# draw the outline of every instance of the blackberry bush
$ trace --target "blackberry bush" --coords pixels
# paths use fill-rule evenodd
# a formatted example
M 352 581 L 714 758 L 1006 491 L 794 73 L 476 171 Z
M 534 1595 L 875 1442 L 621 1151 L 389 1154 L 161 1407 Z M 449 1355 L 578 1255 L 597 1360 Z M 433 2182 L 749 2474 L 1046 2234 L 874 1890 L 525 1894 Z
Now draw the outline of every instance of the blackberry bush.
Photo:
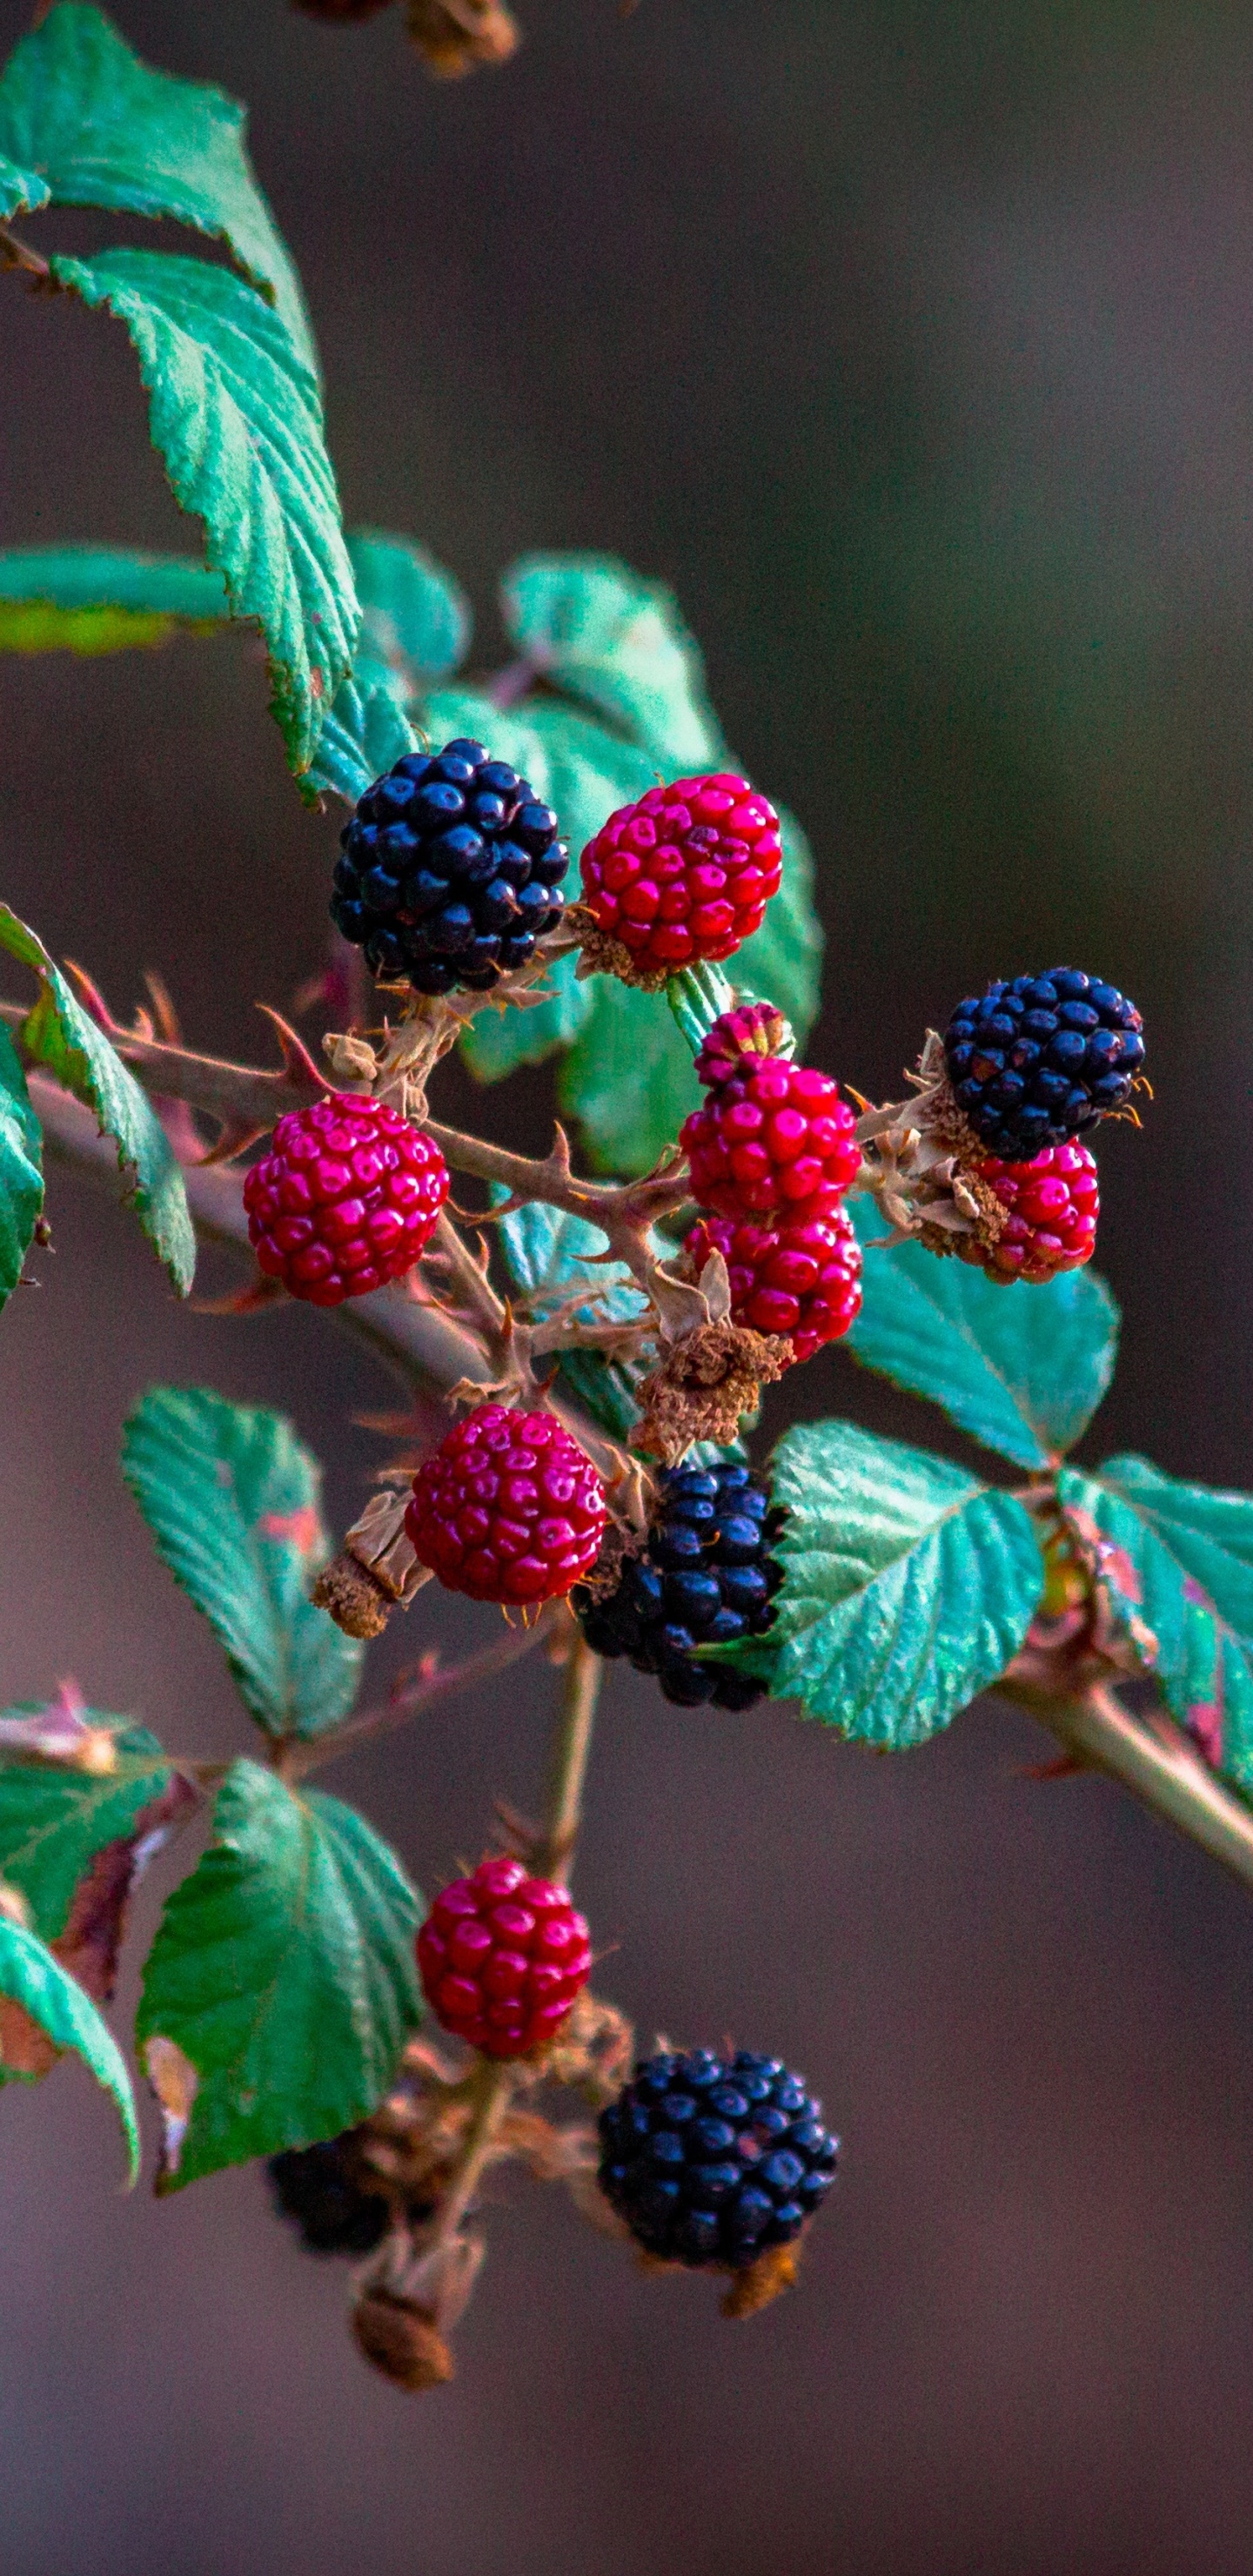
M 330 898 L 336 933 L 292 1008 L 326 1023 L 306 1038 L 270 1007 L 280 1061 L 240 1064 L 191 1047 L 161 984 L 129 1023 L 0 904 L 0 1306 L 44 1268 L 61 1164 L 118 1183 L 177 1295 L 191 1294 L 202 1240 L 262 1271 L 221 1306 L 247 1313 L 278 1283 L 347 1326 L 393 1378 L 374 1482 L 347 1530 L 327 1529 L 318 1463 L 282 1415 L 193 1386 L 150 1387 L 123 1427 L 121 1469 L 162 1564 L 206 1620 L 255 1733 L 249 1755 L 209 1759 L 87 1702 L 73 1683 L 0 1713 L 0 2046 L 4 2073 L 43 2078 L 73 2049 L 110 2097 L 139 2171 L 133 2082 L 108 2020 L 135 1880 L 158 1849 L 181 1861 L 144 1966 L 134 2045 L 160 2117 L 160 2191 L 256 2160 L 306 2244 L 356 2255 L 355 2345 L 397 2387 L 432 2390 L 453 2376 L 452 2336 L 499 2217 L 493 2169 L 510 2158 L 660 2261 L 730 2270 L 729 2313 L 747 2316 L 785 2285 L 836 2158 L 816 2102 L 777 2059 L 664 2047 L 639 2061 L 626 2019 L 591 1983 L 592 1935 L 568 1893 L 604 1669 L 629 1662 L 659 1683 L 658 1764 L 685 1727 L 773 1701 L 881 1752 L 921 1746 L 989 1688 L 1035 1714 L 1068 1768 L 1115 1779 L 1253 1886 L 1253 1496 L 1176 1480 L 1137 1454 L 1073 1462 L 1115 1366 L 1118 1310 L 1094 1271 L 1097 1126 L 1148 1104 L 1141 1016 L 1115 987 L 1072 969 L 1000 979 L 922 1040 L 902 1097 L 874 1104 L 803 1057 L 820 999 L 804 838 L 732 765 L 675 601 L 611 558 L 533 553 L 502 581 L 508 660 L 472 679 L 467 599 L 417 542 L 342 527 L 307 310 L 224 98 L 143 65 L 96 8 L 60 0 L 22 37 L 0 77 L 0 270 L 118 317 L 138 345 L 155 441 L 204 558 L 65 544 L 0 555 L 0 649 L 138 650 L 184 625 L 260 632 L 285 756 L 308 806 L 310 887 L 282 991 L 296 990 Z M 403 1813 L 404 1856 L 355 1807 L 309 1781 L 322 1766 L 475 1685 L 511 1746 L 525 1658 L 556 1677 L 549 1783 L 536 1821 L 502 1801 L 491 1857 L 426 1905 L 409 1866 L 456 1867 L 421 1798 Z M 485 1083 L 558 1054 L 564 1126 L 536 1157 L 445 1122 L 452 1050 Z M 45 258 L 26 235 L 50 202 L 201 223 L 222 255 L 155 247 Z M 504 56 L 512 24 L 490 0 L 409 0 L 408 25 L 436 69 Z M 849 1358 L 941 1408 L 975 1464 L 862 1430 Z M 628 1903 L 607 1929 L 663 2025 L 674 2018 L 664 1929 L 651 1941 Z M 382 1693 L 360 1695 L 366 1642 L 411 1613 L 423 1644 Z M 482 1606 L 476 1644 L 446 1662 L 449 1591 Z M 710 2012 L 735 2020 L 735 1962 L 709 1962 Z M 797 1415 L 767 1450 L 758 1415 L 771 1386 Z M 796 2010 L 839 1969 L 793 1962 Z M 325 798 L 350 813 L 337 861 L 318 813 Z M 74 1563 L 83 1498 L 66 1492 L 64 1554 Z M 567 845 L 581 856 L 582 903 L 564 906 Z M 632 1819 L 592 1817 L 631 1849 Z

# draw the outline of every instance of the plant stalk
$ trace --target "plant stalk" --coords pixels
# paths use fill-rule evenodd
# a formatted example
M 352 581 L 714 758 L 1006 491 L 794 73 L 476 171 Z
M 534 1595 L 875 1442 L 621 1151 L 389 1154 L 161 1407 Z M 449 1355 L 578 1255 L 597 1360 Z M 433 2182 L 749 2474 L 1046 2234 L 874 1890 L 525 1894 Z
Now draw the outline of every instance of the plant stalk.
M 1101 1770 L 1125 1787 L 1239 1878 L 1245 1886 L 1253 1888 L 1253 1811 L 1223 1785 L 1176 1728 L 1156 1716 L 1151 1728 L 1127 1712 L 1109 1686 L 1098 1682 L 1074 1697 L 1048 1699 L 1025 1691 L 1013 1693 L 1082 1765 Z
M 568 1887 L 581 1818 L 584 1788 L 595 1713 L 603 1671 L 602 1659 L 589 1648 L 577 1626 L 563 1671 L 563 1689 L 552 1741 L 544 1836 L 534 1856 L 534 1871 Z

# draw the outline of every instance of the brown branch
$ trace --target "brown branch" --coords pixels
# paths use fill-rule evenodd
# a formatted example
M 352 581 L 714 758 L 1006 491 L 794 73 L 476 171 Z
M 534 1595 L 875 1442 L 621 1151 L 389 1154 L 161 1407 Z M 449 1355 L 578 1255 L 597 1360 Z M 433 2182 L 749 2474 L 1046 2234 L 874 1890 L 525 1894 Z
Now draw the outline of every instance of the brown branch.
M 1164 1712 L 1155 1712 L 1151 1726 L 1130 1715 L 1107 1684 L 1096 1682 L 1072 1696 L 1056 1697 L 1020 1684 L 998 1684 L 998 1690 L 1023 1704 L 1058 1740 L 1080 1768 L 1096 1768 L 1113 1778 L 1253 1888 L 1253 1809 L 1226 1788 Z
M 621 1260 L 656 1308 L 665 1329 L 675 1338 L 707 1319 L 707 1304 L 699 1289 L 673 1277 L 649 1247 L 648 1230 L 663 1215 L 682 1204 L 691 1189 L 685 1163 L 628 1184 L 600 1184 L 577 1177 L 571 1170 L 568 1142 L 558 1126 L 553 1153 L 541 1163 L 428 1120 L 427 1129 L 451 1168 L 502 1183 L 519 1203 L 539 1201 L 579 1217 L 607 1235 L 607 1253 L 592 1258 Z
M 53 282 L 49 263 L 36 253 L 4 224 L 0 224 L 0 269 L 13 270 L 23 273 L 35 284 L 47 286 Z

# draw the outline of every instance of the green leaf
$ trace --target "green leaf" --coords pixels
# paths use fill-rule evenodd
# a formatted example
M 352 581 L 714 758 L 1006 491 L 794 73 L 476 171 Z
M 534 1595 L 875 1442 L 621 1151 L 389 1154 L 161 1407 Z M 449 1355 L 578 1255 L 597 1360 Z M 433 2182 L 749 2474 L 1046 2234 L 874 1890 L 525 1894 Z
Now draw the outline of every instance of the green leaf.
M 137 550 L 99 548 L 88 544 L 70 544 L 54 549 L 14 549 L 0 554 L 0 650 L 37 651 L 60 649 L 91 655 L 163 643 L 183 625 L 203 633 L 226 621 L 230 607 L 221 578 L 191 558 L 153 556 Z
M 321 792 L 335 793 L 354 807 L 370 786 L 400 758 L 417 747 L 417 738 L 389 682 L 349 676 L 342 684 L 323 725 L 307 776 L 311 786 Z
M 119 249 L 89 260 L 53 257 L 52 273 L 92 309 L 107 309 L 124 324 L 138 357 L 150 404 L 151 430 L 179 504 L 204 522 L 208 565 L 223 576 L 234 617 L 257 620 L 267 642 L 275 716 L 297 773 L 309 768 L 321 724 L 351 664 L 359 618 L 332 470 L 325 448 L 317 381 L 278 314 L 230 271 L 169 253 Z
M 310 1585 L 331 1551 L 320 1513 L 320 1470 L 285 1418 L 267 1409 L 236 1406 L 206 1389 L 150 1389 L 124 1427 L 123 1472 L 168 1568 L 215 1630 L 249 1714 L 273 1736 L 314 1736 L 341 1720 L 355 1699 L 363 1648 L 308 1599 Z
M 41 1129 L 30 1100 L 25 1074 L 8 1030 L 0 1023 L 0 1307 L 4 1304 L 19 1280 L 43 1202 Z
M 956 1257 L 940 1258 L 916 1242 L 882 1248 L 886 1221 L 872 1199 L 858 1196 L 850 1205 L 863 1247 L 863 1304 L 844 1345 L 857 1360 L 913 1393 L 932 1399 L 967 1435 L 1027 1469 L 1046 1469 L 1078 1440 L 1109 1387 L 1116 1361 L 1119 1312 L 1106 1283 L 1086 1269 L 1061 1275 L 1047 1284 L 998 1284 Z
M 533 1297 L 537 1319 L 565 1300 L 581 1283 L 608 1292 L 577 1314 L 584 1321 L 626 1320 L 641 1313 L 645 1303 L 624 1263 L 586 1265 L 608 1246 L 603 1231 L 576 1217 L 537 1202 L 511 1212 L 498 1223 L 503 1251 L 513 1284 Z M 623 1438 L 640 1415 L 636 1386 L 643 1372 L 591 1349 L 563 1353 L 558 1374 L 578 1403 L 614 1437 Z M 503 1199 L 508 1193 L 494 1186 L 493 1195 Z
M 156 1738 L 145 1728 L 108 1714 L 84 1709 L 84 1722 L 115 1733 L 117 1766 L 103 1773 L 54 1762 L 0 1762 L 0 1877 L 17 1887 L 29 1906 L 34 1930 L 49 1943 L 64 1934 L 75 1893 L 94 1856 L 108 1844 L 125 1841 L 145 1811 L 164 1798 L 174 1774 Z M 36 1703 L 0 1711 L 5 1720 L 37 1714 Z
M 379 666 L 402 705 L 409 706 L 460 665 L 468 648 L 472 624 L 469 604 L 459 584 L 424 548 L 406 538 L 366 529 L 350 531 L 347 542 L 362 610 L 362 632 L 357 664 L 359 672 L 367 658 Z
M 0 153 L 40 174 L 52 202 L 170 218 L 227 245 L 244 274 L 276 308 L 303 363 L 316 373 L 316 354 L 297 275 L 252 169 L 244 142 L 246 111 L 219 90 L 152 70 L 142 63 L 99 9 L 63 0 L 17 46 L 0 75 Z
M 721 766 L 729 756 L 706 692 L 702 658 L 670 592 L 641 578 L 617 559 L 575 554 L 534 554 L 513 565 L 502 585 L 502 609 L 507 630 L 537 669 L 620 726 L 657 764 L 674 769 Z
M 0 904 L 0 943 L 41 976 L 41 992 L 20 1031 L 26 1053 L 96 1114 L 101 1133 L 112 1137 L 142 1228 L 164 1264 L 177 1294 L 187 1296 L 194 1279 L 196 1244 L 182 1173 L 155 1111 L 113 1046 L 76 998 L 35 934 Z
M 0 1994 L 32 2020 L 57 2050 L 74 2049 L 116 2104 L 126 2138 L 130 2179 L 133 2183 L 139 2172 L 140 2148 L 130 2076 L 112 2033 L 85 1991 L 32 1932 L 0 1915 Z M 8 2049 L 11 2035 L 0 2009 L 0 2028 Z M 29 2071 L 20 2063 L 14 2071 Z
M 45 181 L 34 172 L 19 168 L 4 153 L 0 153 L 0 221 L 6 221 L 17 215 L 37 211 L 49 202 L 49 190 Z
M 1099 1562 L 1102 1577 L 1135 1632 L 1140 1652 L 1158 1675 L 1169 1707 L 1219 1772 L 1246 1795 L 1253 1795 L 1253 1495 L 1179 1482 L 1138 1456 L 1120 1456 L 1106 1463 L 1095 1477 L 1066 1469 L 1059 1482 L 1059 1496 L 1081 1539 L 1102 1541 Z
M 357 2123 L 378 2107 L 420 2013 L 413 1941 L 422 1905 L 395 1855 L 360 1816 L 333 1797 L 311 1792 L 296 1796 L 269 1771 L 248 1760 L 234 1762 L 215 1803 L 215 1842 L 167 1905 L 146 1969 L 136 2029 L 160 2093 L 171 2046 L 187 2068 L 175 2064 L 193 2098 L 185 2140 L 172 2139 L 163 2181 L 169 2189 L 239 2161 L 317 2142 Z
M 825 1719 L 846 1735 L 896 1750 L 924 1741 L 1002 1674 L 1025 1637 L 1043 1590 L 1044 1566 L 1030 1517 L 1021 1504 L 935 1456 L 873 1437 L 848 1423 L 834 1421 L 799 1426 L 785 1436 L 774 1459 L 773 1498 L 788 1514 L 775 1552 L 785 1568 L 773 1628 L 749 1648 L 722 1650 L 724 1658 L 764 1674 L 773 1697 L 798 1697 L 806 1714 Z

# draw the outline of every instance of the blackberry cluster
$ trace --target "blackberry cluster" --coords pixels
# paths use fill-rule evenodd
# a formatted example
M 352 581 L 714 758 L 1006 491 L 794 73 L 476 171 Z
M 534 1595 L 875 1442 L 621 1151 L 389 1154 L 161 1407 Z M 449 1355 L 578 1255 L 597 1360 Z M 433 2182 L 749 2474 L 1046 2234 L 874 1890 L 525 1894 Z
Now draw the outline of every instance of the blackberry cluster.
M 385 981 L 406 981 L 419 993 L 438 996 L 459 988 L 481 991 L 531 958 L 537 938 L 555 927 L 564 907 L 561 885 L 569 861 L 553 810 L 536 799 L 527 781 L 475 740 L 457 738 L 435 756 L 408 754 L 368 790 L 341 836 L 342 854 L 335 868 L 331 915 L 347 940 L 363 947 L 372 974 Z
M 783 1513 L 770 1507 L 768 1489 L 741 1464 L 707 1469 L 685 1467 L 664 1471 L 658 1479 L 659 1509 L 645 1556 L 627 1561 L 615 1593 L 596 1603 L 579 1588 L 572 1596 L 588 1645 L 605 1658 L 629 1657 L 637 1670 L 657 1676 L 665 1698 L 680 1706 L 712 1705 L 740 1712 L 763 1696 L 760 1682 L 729 1667 L 698 1663 L 693 1648 L 762 1633 L 773 1619 L 771 1602 L 783 1573 L 768 1551 L 782 1523 Z
M 1115 988 L 1077 970 L 1064 968 L 992 983 L 981 998 L 962 1001 L 951 1019 L 944 1040 L 947 1069 L 957 1103 L 980 1139 L 1004 1159 L 1023 1161 L 1090 1128 L 1102 1116 L 1126 1102 L 1145 1055 L 1141 1015 Z
M 831 2186 L 839 2147 L 821 2120 L 821 2106 L 782 2061 L 741 2050 L 727 2060 L 700 2049 L 682 2056 L 666 2052 L 637 2063 L 633 2079 L 600 2117 L 600 2187 L 647 2252 L 663 2260 L 742 2269 L 768 2249 L 794 2239 Z
M 363 2256 L 373 2251 L 387 2232 L 390 2214 L 387 2199 L 380 2193 L 363 2187 L 356 2150 L 358 2132 L 352 2130 L 308 2148 L 288 2150 L 269 2159 L 267 2171 L 277 2211 L 295 2224 L 305 2248 L 315 2253 Z

